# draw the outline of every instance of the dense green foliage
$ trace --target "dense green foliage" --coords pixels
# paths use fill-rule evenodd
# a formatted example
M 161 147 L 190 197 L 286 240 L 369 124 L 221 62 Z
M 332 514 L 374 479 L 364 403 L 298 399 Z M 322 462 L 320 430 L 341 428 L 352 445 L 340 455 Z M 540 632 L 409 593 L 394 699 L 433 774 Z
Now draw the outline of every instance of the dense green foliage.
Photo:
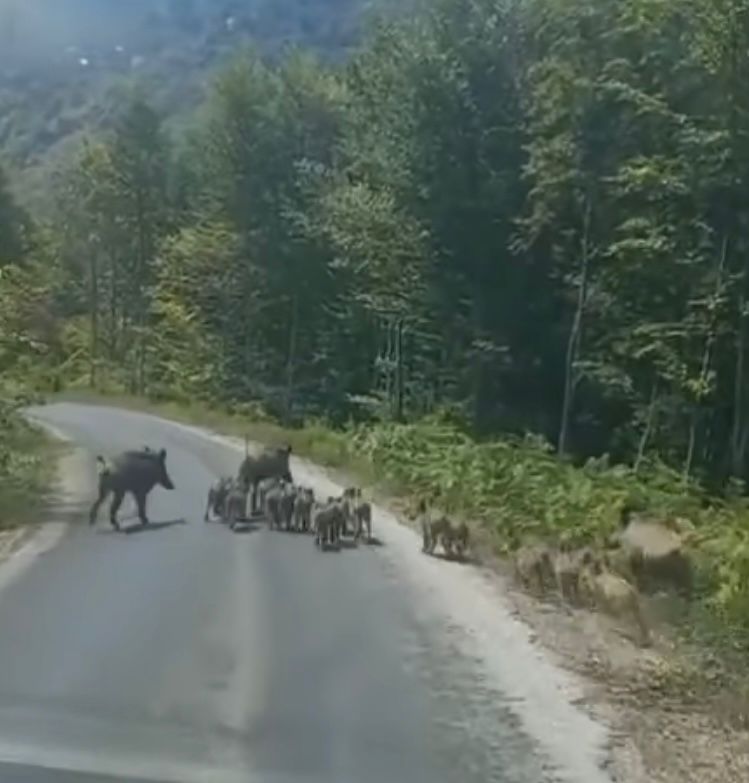
M 0 530 L 37 521 L 43 498 L 54 469 L 54 461 L 49 459 L 51 452 L 41 434 L 29 426 L 17 413 L 17 408 L 24 398 L 8 398 L 3 395 L 0 399 Z
M 285 413 L 342 418 L 389 414 L 409 417 L 445 407 L 476 433 L 535 432 L 580 458 L 609 452 L 615 460 L 638 461 L 654 449 L 671 465 L 700 478 L 744 477 L 749 423 L 746 418 L 744 211 L 740 196 L 745 115 L 740 88 L 742 3 L 727 3 L 737 22 L 725 28 L 692 1 L 589 4 L 565 0 L 515 4 L 483 1 L 443 3 L 405 23 L 382 25 L 345 67 L 325 68 L 307 54 L 293 53 L 274 66 L 247 51 L 221 73 L 203 110 L 180 141 L 170 142 L 142 93 L 125 104 L 111 134 L 86 144 L 59 185 L 60 258 L 68 273 L 62 317 L 81 319 L 68 338 L 81 342 L 86 318 L 96 357 L 131 374 L 130 386 L 232 400 L 261 397 Z
M 55 185 L 58 207 L 35 252 L 4 283 L 7 297 L 25 308 L 30 288 L 59 328 L 45 340 L 36 321 L 13 309 L 10 327 L 34 344 L 45 381 L 54 365 L 68 382 L 118 388 L 159 397 L 236 405 L 256 400 L 290 424 L 313 416 L 337 425 L 357 421 L 356 446 L 385 472 L 491 524 L 510 543 L 522 533 L 568 529 L 589 535 L 609 528 L 617 499 L 640 493 L 656 510 L 683 511 L 702 522 L 716 566 L 710 569 L 711 596 L 737 616 L 749 598 L 749 536 L 744 503 L 736 499 L 706 511 L 707 493 L 742 487 L 749 441 L 747 336 L 747 183 L 749 104 L 742 86 L 749 67 L 749 0 L 437 0 L 411 19 L 379 25 L 346 64 L 326 65 L 299 50 L 273 62 L 246 50 L 220 73 L 202 109 L 179 136 L 167 132 L 147 91 L 124 100 L 109 131 L 84 143 Z M 20 351 L 1 357 L 9 371 L 29 358 Z M 571 467 L 608 454 L 613 467 Z M 450 424 L 412 423 L 438 413 Z
M 4 171 L 0 168 L 0 265 L 18 258 L 25 252 L 25 233 L 27 221 L 25 215 L 16 204 L 9 191 Z
M 3 174 L 0 169 L 0 529 L 32 521 L 39 508 L 36 501 L 50 475 L 50 466 L 42 457 L 43 438 L 18 415 L 18 407 L 29 399 L 22 393 L 26 386 L 24 372 L 39 358 L 44 366 L 51 364 L 44 355 L 55 342 L 53 333 L 44 328 L 50 324 L 44 309 L 50 301 L 53 286 L 36 279 L 34 268 L 26 255 L 32 251 L 28 217 L 15 204 L 7 189 Z

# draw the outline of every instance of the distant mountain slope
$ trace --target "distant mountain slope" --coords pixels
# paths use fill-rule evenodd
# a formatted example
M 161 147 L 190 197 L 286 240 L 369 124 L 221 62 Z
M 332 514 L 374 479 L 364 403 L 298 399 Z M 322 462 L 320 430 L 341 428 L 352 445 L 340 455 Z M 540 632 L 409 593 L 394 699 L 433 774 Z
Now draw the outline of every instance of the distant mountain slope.
M 363 9 L 369 4 L 368 0 L 0 0 L 0 62 L 12 65 L 47 64 L 64 61 L 67 49 L 68 56 L 80 52 L 91 58 L 104 55 L 118 45 L 129 51 L 152 55 L 183 40 L 202 40 L 215 45 L 222 37 L 251 35 L 273 48 L 283 41 L 299 41 L 318 47 L 337 47 L 345 44 Z
M 34 171 L 59 154 L 83 129 L 104 124 L 118 102 L 118 87 L 134 80 L 147 81 L 152 99 L 168 114 L 189 109 L 200 97 L 205 76 L 228 52 L 250 39 L 265 52 L 273 53 L 289 42 L 312 47 L 325 57 L 340 58 L 356 42 L 362 19 L 368 10 L 386 8 L 393 0 L 0 0 L 0 153 L 17 172 L 26 171 L 21 180 L 34 180 Z

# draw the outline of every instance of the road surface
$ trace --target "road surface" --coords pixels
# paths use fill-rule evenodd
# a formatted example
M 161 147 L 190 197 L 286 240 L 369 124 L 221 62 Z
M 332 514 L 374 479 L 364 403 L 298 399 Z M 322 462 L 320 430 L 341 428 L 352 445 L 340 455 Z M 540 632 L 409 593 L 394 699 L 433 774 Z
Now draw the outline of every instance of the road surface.
M 240 534 L 202 521 L 207 486 L 217 474 L 237 471 L 238 452 L 156 418 L 110 408 L 62 403 L 33 410 L 34 415 L 55 426 L 87 450 L 90 476 L 95 477 L 94 455 L 147 444 L 168 449 L 167 465 L 177 490 L 155 489 L 148 502 L 152 528 L 117 534 L 110 530 L 105 505 L 96 528 L 84 523 L 90 495 L 84 493 L 64 539 L 0 592 L 0 781 L 85 783 L 110 780 L 241 783 L 474 783 L 544 783 L 552 778 L 534 741 L 523 732 L 509 704 L 474 697 L 482 688 L 472 664 L 447 645 L 443 631 L 427 618 L 380 548 L 366 547 L 334 553 L 316 552 L 311 538 L 266 530 Z M 124 518 L 135 513 L 130 499 L 120 512 Z

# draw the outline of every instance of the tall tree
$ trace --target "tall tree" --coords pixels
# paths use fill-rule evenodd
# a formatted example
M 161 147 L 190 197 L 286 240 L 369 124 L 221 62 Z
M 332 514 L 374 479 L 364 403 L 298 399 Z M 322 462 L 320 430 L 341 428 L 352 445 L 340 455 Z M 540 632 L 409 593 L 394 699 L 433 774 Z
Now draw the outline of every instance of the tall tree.
M 16 203 L 10 192 L 8 181 L 2 168 L 0 166 L 0 265 L 10 262 L 20 260 L 28 248 L 28 238 L 27 233 L 29 228 L 28 217 L 25 213 Z
M 111 149 L 112 161 L 122 213 L 121 218 L 131 238 L 131 244 L 125 257 L 127 281 L 127 306 L 132 319 L 135 342 L 135 360 L 131 385 L 134 392 L 142 393 L 146 390 L 147 325 L 150 291 L 154 278 L 153 270 L 158 242 L 165 231 L 168 213 L 166 209 L 167 155 L 158 114 L 144 101 L 136 95 L 124 109 L 115 127 Z

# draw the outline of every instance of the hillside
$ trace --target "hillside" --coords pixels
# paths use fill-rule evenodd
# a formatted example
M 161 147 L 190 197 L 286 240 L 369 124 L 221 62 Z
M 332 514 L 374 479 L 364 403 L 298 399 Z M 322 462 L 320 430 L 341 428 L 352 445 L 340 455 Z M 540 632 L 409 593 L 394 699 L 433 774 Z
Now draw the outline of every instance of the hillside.
M 349 46 L 367 0 L 129 0 L 125 3 L 118 0 L 0 0 L 0 27 L 3 43 L 0 60 L 4 65 L 29 67 L 38 66 L 47 67 L 50 63 L 75 65 L 79 56 L 88 59 L 92 69 L 129 61 L 134 57 L 157 56 L 165 50 L 200 44 L 208 57 L 221 46 L 245 36 L 251 36 L 271 50 L 286 42 L 296 42 L 332 51 Z
M 49 162 L 62 157 L 83 129 L 105 127 L 122 99 L 124 89 L 141 84 L 158 110 L 172 117 L 188 112 L 198 102 L 213 68 L 231 51 L 248 42 L 269 56 L 292 44 L 311 48 L 325 59 L 340 59 L 355 42 L 364 17 L 372 4 L 366 0 L 146 0 L 123 3 L 115 0 L 0 0 L 0 151 L 15 173 L 14 188 L 27 203 L 43 188 Z

